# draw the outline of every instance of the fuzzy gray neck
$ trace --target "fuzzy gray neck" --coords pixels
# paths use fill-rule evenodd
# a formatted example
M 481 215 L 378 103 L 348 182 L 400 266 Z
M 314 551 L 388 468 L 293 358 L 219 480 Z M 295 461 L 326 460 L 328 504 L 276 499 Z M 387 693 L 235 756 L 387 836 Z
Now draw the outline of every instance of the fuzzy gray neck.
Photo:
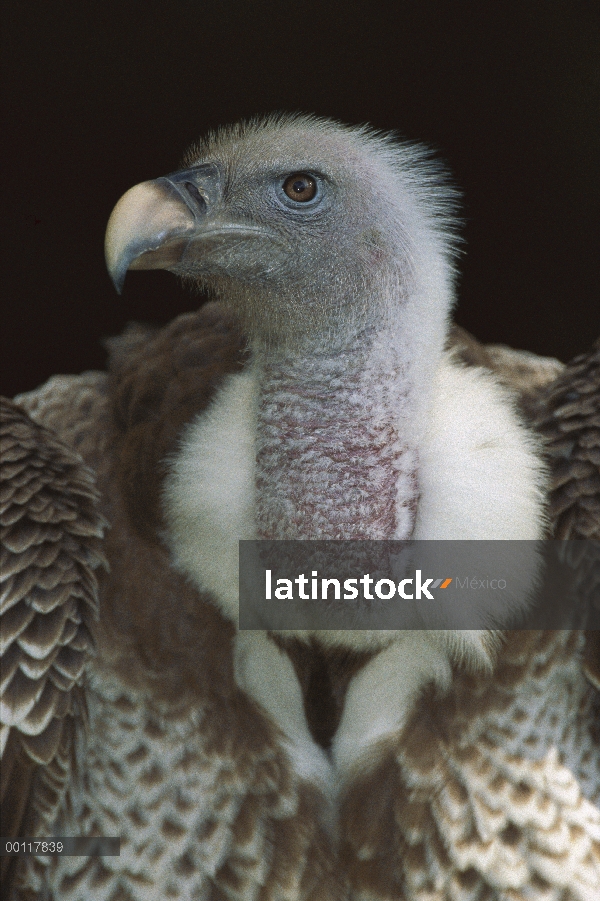
M 416 397 L 411 361 L 406 357 L 406 344 L 394 329 L 370 329 L 340 351 L 297 355 L 289 350 L 258 360 L 261 374 L 258 410 L 256 475 L 257 495 L 257 537 L 273 539 L 405 539 L 412 535 L 418 499 L 418 433 L 415 427 Z

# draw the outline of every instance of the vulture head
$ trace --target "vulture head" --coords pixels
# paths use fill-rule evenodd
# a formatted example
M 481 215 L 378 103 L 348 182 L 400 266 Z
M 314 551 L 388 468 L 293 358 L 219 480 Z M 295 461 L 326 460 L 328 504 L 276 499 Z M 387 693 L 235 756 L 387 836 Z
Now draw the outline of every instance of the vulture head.
M 366 329 L 378 326 L 401 307 L 404 327 L 412 332 L 411 343 L 415 350 L 441 343 L 452 294 L 450 256 L 453 250 L 451 216 L 455 193 L 445 184 L 442 170 L 421 147 L 398 144 L 365 128 L 351 128 L 313 117 L 277 117 L 221 131 L 188 151 L 182 171 L 135 186 L 121 198 L 110 219 L 106 239 L 106 256 L 109 270 L 119 292 L 128 269 L 166 268 L 201 285 L 233 308 L 254 341 L 306 348 L 345 347 Z

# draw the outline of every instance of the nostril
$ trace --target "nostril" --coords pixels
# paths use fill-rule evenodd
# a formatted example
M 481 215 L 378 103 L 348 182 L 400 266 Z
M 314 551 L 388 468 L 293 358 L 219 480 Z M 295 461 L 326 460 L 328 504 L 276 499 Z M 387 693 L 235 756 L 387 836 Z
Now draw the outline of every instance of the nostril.
M 206 212 L 207 205 L 205 200 L 194 183 L 187 181 L 183 185 L 194 200 L 198 208 L 198 211 L 202 213 Z

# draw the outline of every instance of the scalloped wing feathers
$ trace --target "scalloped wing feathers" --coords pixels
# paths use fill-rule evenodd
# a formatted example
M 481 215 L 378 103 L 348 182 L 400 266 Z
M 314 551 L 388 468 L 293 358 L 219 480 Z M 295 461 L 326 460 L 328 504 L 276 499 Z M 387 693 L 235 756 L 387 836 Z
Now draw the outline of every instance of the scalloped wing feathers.
M 23 408 L 2 398 L 0 409 L 1 494 L 0 505 L 1 556 L 1 649 L 2 691 L 0 729 L 2 772 L 0 797 L 2 815 L 1 832 L 4 837 L 51 832 L 57 810 L 73 777 L 74 734 L 85 718 L 85 700 L 82 684 L 94 648 L 93 623 L 98 617 L 97 569 L 107 563 L 100 543 L 107 522 L 99 512 L 99 496 L 92 471 L 85 466 L 81 457 L 49 431 L 33 421 Z M 16 861 L 3 857 L 3 879 Z

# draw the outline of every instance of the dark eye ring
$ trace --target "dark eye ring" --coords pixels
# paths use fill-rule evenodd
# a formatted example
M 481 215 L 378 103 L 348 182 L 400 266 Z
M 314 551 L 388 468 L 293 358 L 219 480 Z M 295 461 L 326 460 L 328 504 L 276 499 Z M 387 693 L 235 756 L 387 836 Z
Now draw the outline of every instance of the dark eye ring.
M 286 195 L 294 201 L 303 203 L 312 200 L 316 196 L 317 190 L 317 184 L 315 179 L 311 176 L 305 173 L 295 173 L 287 177 L 283 184 L 283 189 Z

